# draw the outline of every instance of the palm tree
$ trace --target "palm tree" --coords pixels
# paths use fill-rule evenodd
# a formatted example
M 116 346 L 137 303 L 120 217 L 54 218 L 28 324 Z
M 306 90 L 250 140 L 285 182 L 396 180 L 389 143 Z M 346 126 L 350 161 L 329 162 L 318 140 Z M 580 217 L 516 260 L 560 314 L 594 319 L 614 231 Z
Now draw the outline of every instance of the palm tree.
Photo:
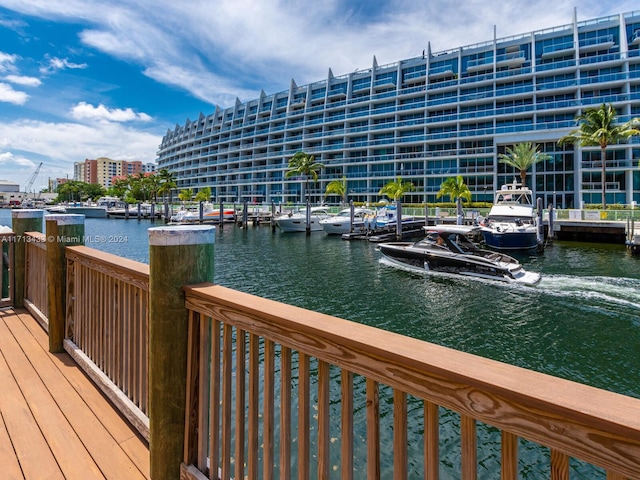
M 576 118 L 579 127 L 557 141 L 559 145 L 576 143 L 581 147 L 599 146 L 601 150 L 602 178 L 602 208 L 606 210 L 606 150 L 608 145 L 618 143 L 631 136 L 640 134 L 640 118 L 635 118 L 623 124 L 615 125 L 617 117 L 617 111 L 611 104 L 607 105 L 603 103 L 600 107 L 587 109 Z
M 167 169 L 163 168 L 158 171 L 158 176 L 161 182 L 160 186 L 157 193 L 162 196 L 168 195 L 170 204 L 171 202 L 172 191 L 178 186 L 175 180 L 175 174 Z
M 404 182 L 399 175 L 396 180 L 389 182 L 385 186 L 381 188 L 378 194 L 387 196 L 390 200 L 398 200 L 402 198 L 406 192 L 415 191 L 415 185 L 411 182 Z
M 548 160 L 553 158 L 549 155 L 538 151 L 537 146 L 533 143 L 529 142 L 517 143 L 513 148 L 507 147 L 506 154 L 500 154 L 498 158 L 500 162 L 509 165 L 520 172 L 521 185 L 525 188 L 527 170 L 533 165 L 539 162 Z
M 200 189 L 196 195 L 195 197 L 195 201 L 200 202 L 204 202 L 208 201 L 211 196 L 211 191 L 210 187 L 205 187 L 201 189 Z
M 316 161 L 313 155 L 306 154 L 305 152 L 299 151 L 289 160 L 288 169 L 285 175 L 285 178 L 289 178 L 293 176 L 305 176 L 305 192 L 308 192 L 309 188 L 309 178 L 311 177 L 315 183 L 318 179 L 318 173 L 325 165 Z
M 325 196 L 330 195 L 339 195 L 341 198 L 344 205 L 348 202 L 347 195 L 347 177 L 343 176 L 341 180 L 334 180 L 328 183 L 325 192 Z
M 191 200 L 193 196 L 193 192 L 191 188 L 190 188 L 182 190 L 179 194 L 178 197 L 181 201 L 189 201 Z
M 435 198 L 440 198 L 445 195 L 449 196 L 450 200 L 453 202 L 459 198 L 471 201 L 472 195 L 462 176 L 458 175 L 457 177 L 451 177 L 445 180 L 441 185 L 440 189 Z
M 458 175 L 457 177 L 451 177 L 447 179 L 442 183 L 439 191 L 436 196 L 436 198 L 440 198 L 445 195 L 449 196 L 450 200 L 456 202 L 457 210 L 458 224 L 462 224 L 462 200 L 467 199 L 465 200 L 471 201 L 472 195 L 462 176 Z

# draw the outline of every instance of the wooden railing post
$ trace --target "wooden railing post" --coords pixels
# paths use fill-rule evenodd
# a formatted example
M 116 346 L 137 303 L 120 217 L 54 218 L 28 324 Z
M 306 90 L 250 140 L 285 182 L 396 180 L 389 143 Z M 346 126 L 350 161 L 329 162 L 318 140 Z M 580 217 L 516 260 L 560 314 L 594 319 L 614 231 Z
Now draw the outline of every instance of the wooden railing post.
M 24 307 L 25 284 L 25 277 L 26 267 L 25 262 L 26 256 L 25 252 L 26 246 L 25 232 L 32 231 L 42 232 L 44 211 L 36 209 L 16 209 L 12 211 L 12 229 L 15 234 L 14 269 L 14 289 L 13 296 L 14 306 L 18 308 Z
M 184 442 L 188 325 L 188 312 L 186 308 L 182 286 L 189 284 L 213 281 L 213 271 L 215 226 L 163 226 L 149 229 L 149 264 L 150 270 L 149 301 L 149 394 L 150 450 L 150 473 L 154 480 L 166 480 L 179 478 L 184 451 Z
M 85 216 L 78 214 L 62 214 L 58 215 L 45 215 L 47 246 L 47 253 L 46 270 L 48 290 L 47 294 L 49 311 L 48 315 L 49 325 L 48 331 L 49 335 L 49 352 L 54 353 L 60 353 L 65 351 L 63 345 L 65 333 L 66 303 L 66 265 L 65 250 L 66 246 L 84 245 L 84 224 Z

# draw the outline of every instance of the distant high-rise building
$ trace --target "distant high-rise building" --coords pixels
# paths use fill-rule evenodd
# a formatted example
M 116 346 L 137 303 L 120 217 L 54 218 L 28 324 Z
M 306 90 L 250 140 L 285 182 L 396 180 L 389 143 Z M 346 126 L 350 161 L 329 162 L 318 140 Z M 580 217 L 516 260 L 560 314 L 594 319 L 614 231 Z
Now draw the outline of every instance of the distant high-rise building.
M 100 184 L 105 188 L 109 188 L 112 184 L 113 178 L 136 174 L 144 172 L 142 161 L 113 160 L 105 157 L 101 157 L 96 159 L 87 159 L 83 162 L 74 162 L 74 180 L 85 181 L 83 182 Z

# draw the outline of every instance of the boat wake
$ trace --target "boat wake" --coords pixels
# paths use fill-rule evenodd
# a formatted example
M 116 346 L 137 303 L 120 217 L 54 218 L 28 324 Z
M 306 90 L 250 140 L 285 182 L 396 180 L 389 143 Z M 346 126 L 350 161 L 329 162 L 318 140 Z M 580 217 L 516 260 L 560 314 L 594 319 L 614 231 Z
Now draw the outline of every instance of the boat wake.
M 580 299 L 581 301 L 594 306 L 606 307 L 617 306 L 627 309 L 632 308 L 640 309 L 640 279 L 599 276 L 583 277 L 563 275 L 543 275 L 541 282 L 537 285 L 536 290 L 552 296 Z

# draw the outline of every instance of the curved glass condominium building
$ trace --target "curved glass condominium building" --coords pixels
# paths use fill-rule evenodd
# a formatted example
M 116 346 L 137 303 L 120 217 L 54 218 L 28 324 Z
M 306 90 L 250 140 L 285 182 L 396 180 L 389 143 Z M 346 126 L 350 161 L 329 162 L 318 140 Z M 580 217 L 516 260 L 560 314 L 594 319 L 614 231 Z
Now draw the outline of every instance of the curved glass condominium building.
M 576 127 L 575 117 L 586 109 L 610 102 L 617 108 L 620 123 L 640 115 L 640 11 L 584 21 L 569 24 L 435 53 L 428 47 L 422 56 L 380 66 L 374 57 L 371 68 L 334 77 L 330 69 L 327 79 L 299 87 L 292 79 L 290 89 L 234 105 L 199 117 L 165 133 L 159 151 L 157 165 L 175 172 L 179 189 L 210 187 L 215 201 L 300 202 L 308 195 L 313 202 L 322 199 L 327 183 L 346 176 L 349 200 L 374 202 L 380 199 L 378 190 L 399 175 L 417 188 L 403 199 L 407 203 L 433 202 L 443 180 L 461 174 L 473 194 L 473 200 L 491 201 L 493 190 L 514 180 L 515 171 L 498 161 L 498 155 L 517 142 L 533 141 L 552 158 L 530 169 L 527 182 L 547 206 L 554 198 L 558 207 L 577 208 L 584 204 L 601 203 L 602 174 L 599 148 L 558 147 L 557 140 Z M 640 202 L 640 141 L 637 136 L 628 143 L 607 148 L 607 204 Z M 324 165 L 318 181 L 306 193 L 300 178 L 285 178 L 289 159 L 299 150 L 312 155 Z

